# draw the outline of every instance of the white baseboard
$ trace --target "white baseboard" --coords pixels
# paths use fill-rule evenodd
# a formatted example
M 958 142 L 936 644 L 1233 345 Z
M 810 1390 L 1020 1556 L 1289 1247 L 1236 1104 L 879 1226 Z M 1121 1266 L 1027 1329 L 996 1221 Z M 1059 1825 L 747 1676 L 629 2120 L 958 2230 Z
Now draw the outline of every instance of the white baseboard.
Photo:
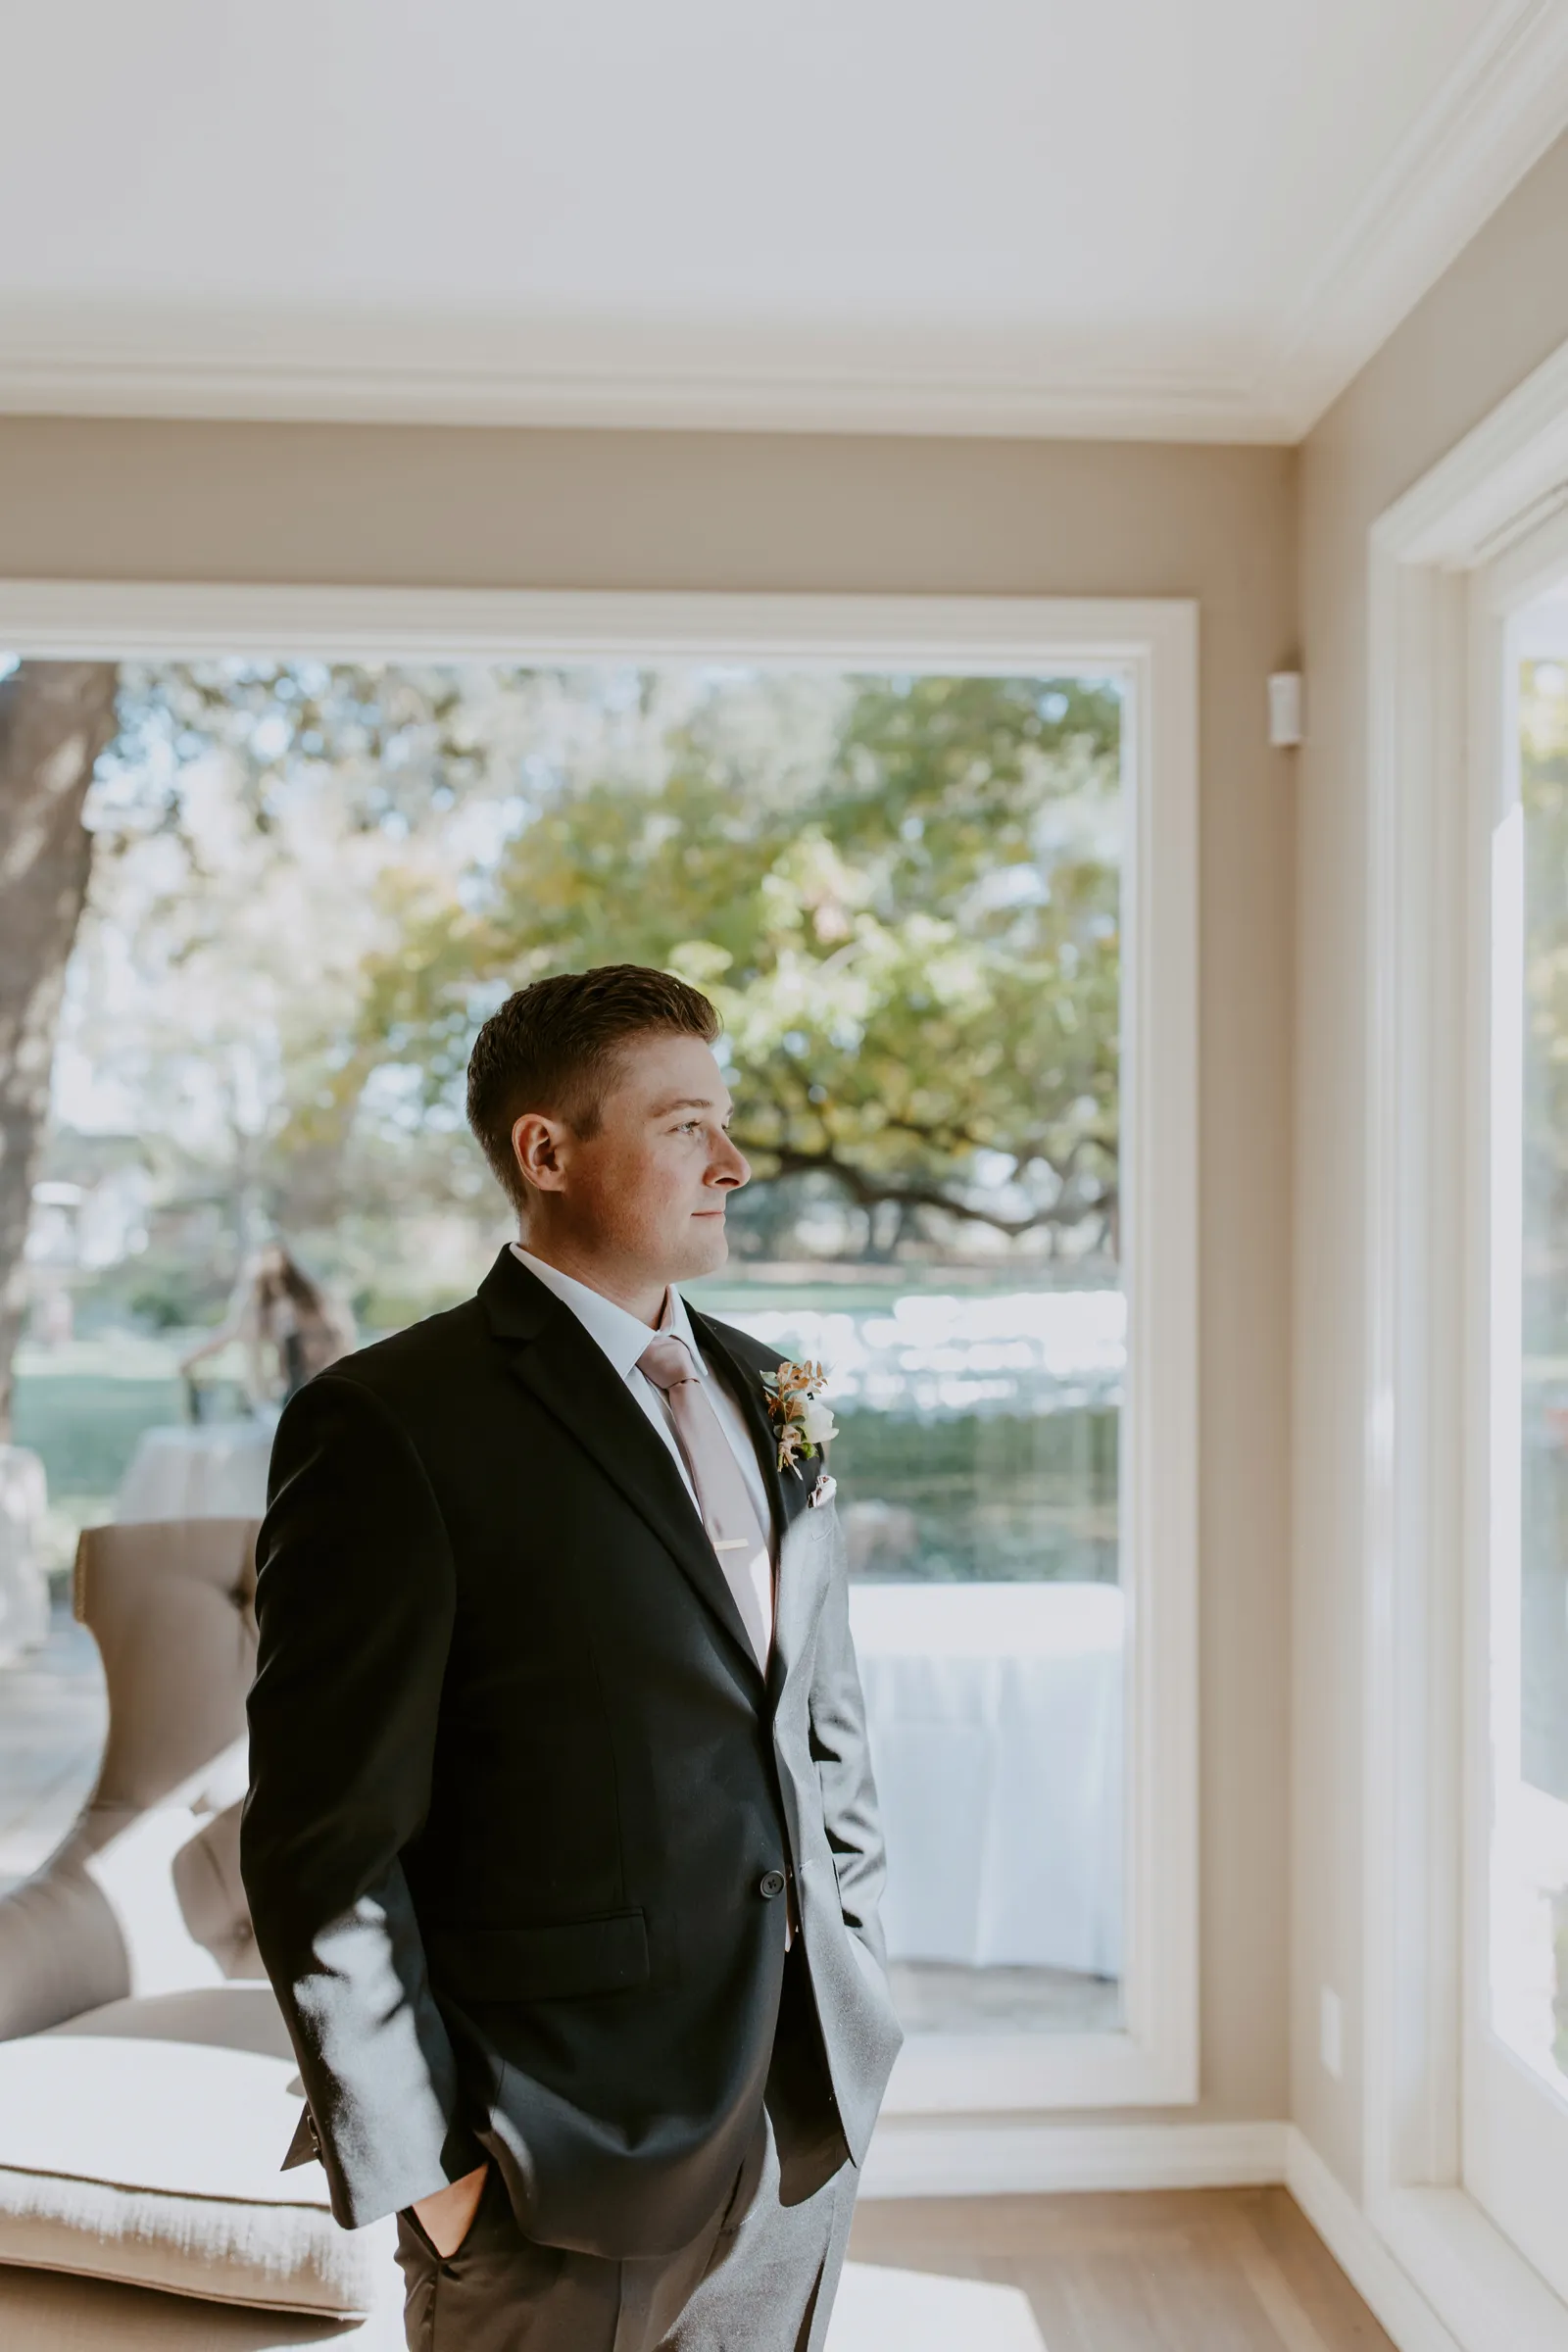
M 1285 2182 L 1298 2207 L 1400 2352 L 1462 2352 L 1459 2345 L 1383 2241 L 1360 2205 L 1294 2125 L 1287 2131 Z
M 999 2118 L 984 2121 L 891 2115 L 880 2123 L 865 2164 L 860 2194 L 872 2198 L 1122 2190 L 1264 2184 L 1284 2181 L 1288 2129 L 1283 2123 L 1195 2124 L 1055 2124 Z

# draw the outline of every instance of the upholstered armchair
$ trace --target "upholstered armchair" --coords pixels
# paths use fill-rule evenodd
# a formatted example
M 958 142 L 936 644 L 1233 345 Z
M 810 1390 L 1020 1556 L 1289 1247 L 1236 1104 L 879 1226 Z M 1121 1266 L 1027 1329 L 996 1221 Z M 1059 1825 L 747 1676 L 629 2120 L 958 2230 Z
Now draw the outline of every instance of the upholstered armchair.
M 279 2170 L 299 2114 L 300 2089 L 282 2019 L 259 1967 L 238 1873 L 238 1816 L 245 1779 L 244 1698 L 256 1662 L 254 1521 L 213 1520 L 116 1526 L 88 1532 L 78 1552 L 74 1603 L 102 1652 L 111 1715 L 99 1782 L 73 1830 L 42 1869 L 0 1900 L 0 2340 L 13 2352 L 38 2347 L 155 2344 L 164 2352 L 243 2352 L 330 2341 L 364 2351 L 402 2340 L 388 2225 L 347 2234 L 332 2222 L 319 2167 Z

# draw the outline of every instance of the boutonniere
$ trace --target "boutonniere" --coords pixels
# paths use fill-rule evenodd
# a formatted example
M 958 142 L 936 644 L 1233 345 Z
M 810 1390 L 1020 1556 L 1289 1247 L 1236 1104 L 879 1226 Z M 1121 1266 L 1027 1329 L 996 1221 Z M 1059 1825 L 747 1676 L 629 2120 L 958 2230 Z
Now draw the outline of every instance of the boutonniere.
M 821 1363 L 809 1360 L 803 1362 L 782 1361 L 775 1372 L 764 1372 L 760 1377 L 767 1396 L 767 1409 L 777 1438 L 777 1467 L 781 1473 L 788 1467 L 799 1477 L 801 1458 L 814 1458 L 818 1446 L 827 1444 L 836 1434 L 836 1421 L 830 1408 L 819 1400 L 827 1379 Z

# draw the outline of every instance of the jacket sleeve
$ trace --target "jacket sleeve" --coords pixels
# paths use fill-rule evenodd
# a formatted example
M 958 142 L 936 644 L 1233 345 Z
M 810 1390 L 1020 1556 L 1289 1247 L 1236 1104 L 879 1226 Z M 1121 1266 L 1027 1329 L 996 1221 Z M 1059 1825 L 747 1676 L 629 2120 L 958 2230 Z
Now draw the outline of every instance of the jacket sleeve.
M 410 1443 L 375 1396 L 351 1377 L 325 1373 L 288 1403 L 273 1446 L 269 1508 L 258 1546 L 259 1661 L 249 1703 L 251 1781 L 241 1827 L 241 1867 L 258 1944 L 290 2030 L 337 2221 L 356 2228 L 429 2194 L 485 2160 L 462 2117 L 456 2055 L 429 1985 L 423 1948 L 400 1856 L 426 1817 L 441 1690 L 454 1618 L 454 1574 L 445 1530 L 425 1474 Z
M 832 1562 L 819 1625 L 809 1701 L 811 1747 L 822 1790 L 825 1826 L 835 1864 L 841 1908 L 847 1927 L 861 1939 L 882 1968 L 887 1964 L 879 1909 L 886 1873 L 884 1842 L 867 1740 L 865 1707 L 850 1628 L 847 1555 L 843 1532 L 833 1512 Z

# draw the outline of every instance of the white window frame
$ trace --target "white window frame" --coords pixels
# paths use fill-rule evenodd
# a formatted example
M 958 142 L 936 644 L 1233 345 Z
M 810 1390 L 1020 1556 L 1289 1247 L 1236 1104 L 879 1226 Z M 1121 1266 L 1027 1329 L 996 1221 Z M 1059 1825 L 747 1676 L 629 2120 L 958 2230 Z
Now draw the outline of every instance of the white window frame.
M 1198 1262 L 1198 612 L 1190 601 L 418 590 L 0 581 L 0 647 L 39 657 L 126 659 L 279 652 L 367 659 L 562 661 L 732 660 L 776 666 L 1016 675 L 1108 672 L 1131 686 L 1123 768 L 1129 817 L 1123 871 L 1124 1268 L 1128 1300 L 1130 1375 L 1122 1427 L 1122 1559 L 1128 1629 L 1123 2030 L 1086 2034 L 922 2036 L 909 2042 L 896 2071 L 885 2113 L 909 2122 L 990 2114 L 1193 2103 L 1199 2092 Z
M 1472 2352 L 1568 2352 L 1568 2311 L 1462 2187 L 1461 2112 L 1465 1950 L 1462 1870 L 1467 1843 L 1465 1740 L 1476 1736 L 1476 1691 L 1466 1689 L 1466 1625 L 1487 1542 L 1485 1460 L 1489 1297 L 1486 1222 L 1490 992 L 1484 905 L 1490 868 L 1485 775 L 1494 760 L 1495 690 L 1472 671 L 1472 580 L 1568 507 L 1568 346 L 1537 371 L 1376 522 L 1370 544 L 1368 885 L 1365 906 L 1366 1321 L 1361 1402 L 1367 1441 L 1362 1527 L 1365 1791 L 1362 2206 L 1376 2235 L 1419 2293 L 1403 2341 Z
M 1517 1580 L 1521 1564 L 1521 1270 L 1518 1259 L 1522 1175 L 1524 814 L 1513 795 L 1520 754 L 1517 679 L 1527 607 L 1568 577 L 1568 512 L 1557 512 L 1473 574 L 1470 599 L 1472 676 L 1469 919 L 1492 950 L 1490 1065 L 1471 1079 L 1472 1121 L 1486 1134 L 1485 1186 L 1470 1198 L 1472 1330 L 1487 1333 L 1486 1369 L 1476 1347 L 1477 1396 L 1468 1433 L 1471 1452 L 1463 1564 L 1465 1622 L 1471 1630 L 1465 1675 L 1464 2049 L 1461 2076 L 1461 2171 L 1486 2178 L 1494 2204 L 1508 2207 L 1513 2233 L 1561 2296 L 1565 2291 L 1561 2225 L 1565 2184 L 1562 2100 L 1492 2028 L 1491 1886 L 1495 1796 L 1491 1772 L 1499 1639 L 1513 1650 L 1502 1680 L 1517 1707 L 1520 1670 Z M 1540 1795 L 1530 1801 L 1537 1852 L 1543 1827 L 1561 1859 L 1561 1813 L 1552 1800 Z M 1515 1583 L 1510 1605 L 1500 1606 L 1499 1572 Z M 1511 802 L 1505 848 L 1494 830 Z M 1491 1082 L 1484 1121 L 1479 1098 Z

